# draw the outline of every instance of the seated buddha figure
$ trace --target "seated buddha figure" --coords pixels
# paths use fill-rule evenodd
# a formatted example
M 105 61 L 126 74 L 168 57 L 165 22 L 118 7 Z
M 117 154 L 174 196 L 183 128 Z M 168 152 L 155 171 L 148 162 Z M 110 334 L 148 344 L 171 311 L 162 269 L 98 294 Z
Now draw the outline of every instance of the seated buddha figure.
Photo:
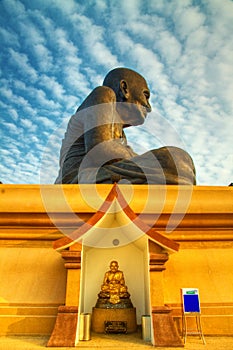
M 123 305 L 120 307 L 132 307 L 132 304 L 130 300 L 130 294 L 128 293 L 128 289 L 126 285 L 125 286 L 125 281 L 123 272 L 119 270 L 119 266 L 117 261 L 111 261 L 110 266 L 110 270 L 105 273 L 103 282 L 100 293 L 98 295 L 97 307 L 105 307 L 103 306 L 109 303 L 113 305 L 119 304 Z

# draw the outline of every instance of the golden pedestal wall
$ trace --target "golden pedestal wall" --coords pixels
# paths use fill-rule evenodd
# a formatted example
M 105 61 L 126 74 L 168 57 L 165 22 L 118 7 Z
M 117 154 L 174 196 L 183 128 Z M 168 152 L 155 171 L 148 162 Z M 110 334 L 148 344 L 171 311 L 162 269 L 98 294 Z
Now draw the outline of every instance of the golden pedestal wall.
M 136 308 L 115 309 L 99 308 L 93 308 L 92 313 L 92 330 L 96 333 L 105 333 L 105 321 L 111 320 L 112 321 L 119 321 L 123 320 L 126 322 L 127 326 L 127 333 L 132 333 L 137 331 L 136 312 Z
M 1 185 L 0 192 L 0 334 L 51 334 L 55 323 L 58 306 L 66 304 L 74 305 L 72 296 L 66 295 L 66 269 L 61 255 L 51 247 L 53 242 L 78 228 L 97 211 L 111 189 L 112 185 Z M 132 210 L 145 222 L 162 234 L 179 243 L 180 247 L 178 252 L 170 255 L 163 274 L 164 303 L 173 309 L 172 314 L 177 327 L 181 332 L 181 305 L 180 288 L 194 287 L 199 289 L 204 334 L 233 335 L 233 187 L 193 187 L 190 194 L 190 186 L 172 186 L 118 185 Z M 187 202 L 185 206 L 176 207 L 177 199 L 180 194 Z M 167 224 L 169 220 L 174 226 L 169 234 Z M 75 289 L 79 281 L 75 281 Z M 156 288 L 152 292 L 156 293 Z

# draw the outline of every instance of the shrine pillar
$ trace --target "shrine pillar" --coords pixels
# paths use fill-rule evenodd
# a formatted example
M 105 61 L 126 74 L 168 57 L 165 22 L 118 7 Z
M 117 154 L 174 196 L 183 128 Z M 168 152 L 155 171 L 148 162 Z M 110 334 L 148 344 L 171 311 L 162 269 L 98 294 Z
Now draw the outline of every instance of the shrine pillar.
M 183 347 L 184 345 L 182 340 L 179 335 L 177 330 L 173 319 L 171 313 L 172 309 L 165 305 L 164 304 L 164 296 L 163 275 L 163 271 L 166 269 L 165 264 L 169 258 L 169 254 L 161 247 L 153 242 L 149 241 L 149 253 L 150 259 L 149 263 L 150 267 L 150 291 L 151 305 L 152 327 L 152 341 L 154 346 L 163 347 Z
M 64 265 L 67 270 L 66 297 L 65 305 L 59 306 L 55 325 L 53 331 L 49 340 L 47 344 L 48 347 L 74 347 L 76 343 L 77 330 L 78 324 L 78 312 L 80 288 L 81 260 L 81 245 L 75 244 L 68 249 L 70 250 L 65 250 L 61 251 L 61 256 L 65 261 Z

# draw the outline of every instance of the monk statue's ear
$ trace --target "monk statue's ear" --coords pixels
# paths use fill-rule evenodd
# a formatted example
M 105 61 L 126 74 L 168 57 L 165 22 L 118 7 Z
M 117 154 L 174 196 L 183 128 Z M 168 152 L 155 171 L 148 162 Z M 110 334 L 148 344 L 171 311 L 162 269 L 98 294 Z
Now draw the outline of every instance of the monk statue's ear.
M 129 97 L 129 93 L 128 84 L 125 80 L 121 80 L 120 83 L 120 94 L 124 100 L 127 100 Z

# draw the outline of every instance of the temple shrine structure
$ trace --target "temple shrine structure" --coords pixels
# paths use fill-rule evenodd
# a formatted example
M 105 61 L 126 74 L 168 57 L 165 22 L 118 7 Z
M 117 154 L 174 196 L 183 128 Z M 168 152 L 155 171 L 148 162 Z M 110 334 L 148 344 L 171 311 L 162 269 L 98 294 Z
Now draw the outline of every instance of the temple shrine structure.
M 104 274 L 111 260 L 116 260 L 124 274 L 134 309 L 127 311 L 119 309 L 116 313 L 103 310 L 103 321 L 131 321 L 130 311 L 136 314 L 130 331 L 134 332 L 140 326 L 145 315 L 150 318 L 151 337 L 150 341 L 153 346 L 172 346 L 183 347 L 181 288 L 198 288 L 200 293 L 202 326 L 205 335 L 233 335 L 233 187 L 196 186 L 126 185 L 1 185 L 0 218 L 0 331 L 2 335 L 49 335 L 48 347 L 67 347 L 78 346 L 80 339 L 80 321 L 82 315 L 93 313 Z M 95 331 L 99 329 L 101 325 L 95 323 L 91 326 Z

